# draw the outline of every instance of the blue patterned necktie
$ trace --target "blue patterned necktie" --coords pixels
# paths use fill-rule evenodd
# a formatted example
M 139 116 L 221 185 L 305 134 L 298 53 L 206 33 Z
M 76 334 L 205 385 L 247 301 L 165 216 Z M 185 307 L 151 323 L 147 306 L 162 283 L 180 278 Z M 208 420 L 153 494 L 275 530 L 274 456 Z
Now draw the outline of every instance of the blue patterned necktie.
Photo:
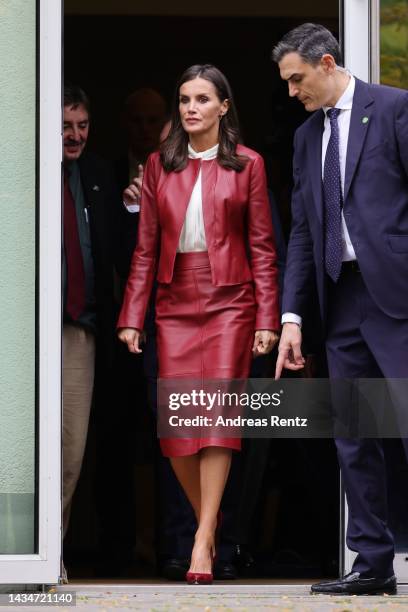
M 327 273 L 335 283 L 340 275 L 342 260 L 341 212 L 343 203 L 341 181 L 339 150 L 339 130 L 337 118 L 341 110 L 336 108 L 331 108 L 327 112 L 330 121 L 331 129 L 331 133 L 324 162 L 323 185 L 325 208 L 325 264 Z

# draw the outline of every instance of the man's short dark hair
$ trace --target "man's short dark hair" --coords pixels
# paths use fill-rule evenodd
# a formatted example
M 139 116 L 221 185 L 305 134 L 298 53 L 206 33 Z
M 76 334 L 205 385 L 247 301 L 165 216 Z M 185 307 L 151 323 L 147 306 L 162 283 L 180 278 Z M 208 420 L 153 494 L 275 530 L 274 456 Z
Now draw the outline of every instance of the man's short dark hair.
M 279 63 L 286 54 L 294 52 L 298 53 L 305 62 L 315 66 L 321 59 L 323 55 L 328 54 L 332 55 L 335 61 L 338 66 L 343 66 L 342 56 L 339 44 L 337 40 L 329 30 L 320 24 L 309 23 L 305 23 L 289 31 L 274 48 L 272 52 L 272 58 L 275 62 Z
M 87 95 L 82 88 L 77 85 L 70 83 L 64 83 L 64 106 L 69 106 L 75 109 L 80 105 L 84 106 L 89 115 L 90 112 L 90 103 L 89 99 Z

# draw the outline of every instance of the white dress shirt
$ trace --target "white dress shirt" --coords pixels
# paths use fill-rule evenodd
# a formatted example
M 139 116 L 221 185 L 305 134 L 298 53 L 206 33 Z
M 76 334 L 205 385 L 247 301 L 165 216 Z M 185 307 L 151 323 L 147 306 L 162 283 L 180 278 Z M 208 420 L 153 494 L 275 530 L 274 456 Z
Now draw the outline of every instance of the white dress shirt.
M 348 140 L 352 106 L 355 88 L 355 78 L 350 74 L 350 80 L 344 92 L 335 105 L 340 111 L 338 116 L 339 136 L 339 154 L 342 192 L 344 196 L 345 175 L 346 161 Z M 341 220 L 342 226 L 341 230 L 342 236 L 342 261 L 350 261 L 356 259 L 355 251 L 351 242 L 342 209 L 341 214 Z M 322 107 L 325 114 L 324 127 L 322 138 L 322 177 L 323 179 L 325 157 L 331 133 L 330 120 L 326 113 L 330 107 Z M 286 322 L 292 322 L 301 325 L 302 320 L 301 317 L 293 313 L 284 313 L 282 316 L 282 324 Z
M 344 197 L 345 173 L 347 149 L 350 123 L 352 106 L 355 87 L 355 78 L 350 74 L 350 81 L 345 91 L 334 107 L 341 110 L 338 116 L 339 136 L 339 152 L 342 193 Z M 355 260 L 356 256 L 349 236 L 342 209 L 341 213 L 342 227 L 342 240 L 343 252 L 342 261 L 348 261 Z M 331 129 L 330 120 L 327 114 L 329 107 L 322 107 L 325 113 L 324 130 L 322 140 L 322 177 L 323 179 L 324 164 L 327 148 L 331 133 Z
M 177 252 L 183 253 L 192 252 L 200 252 L 207 251 L 207 247 L 202 206 L 202 176 L 201 167 L 191 195 L 179 241 Z M 189 143 L 188 148 L 189 157 L 193 159 L 213 160 L 217 157 L 218 149 L 218 144 L 208 150 L 201 152 L 196 152 Z

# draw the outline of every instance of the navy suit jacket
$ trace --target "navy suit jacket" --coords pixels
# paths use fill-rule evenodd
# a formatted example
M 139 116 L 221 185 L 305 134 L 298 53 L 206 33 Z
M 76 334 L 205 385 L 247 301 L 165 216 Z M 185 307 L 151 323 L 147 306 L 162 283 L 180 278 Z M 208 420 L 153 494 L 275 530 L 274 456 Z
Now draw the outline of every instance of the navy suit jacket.
M 344 216 L 364 281 L 377 306 L 390 317 L 400 319 L 408 318 L 408 92 L 400 89 L 364 83 L 357 78 L 351 114 L 346 163 L 344 198 Z M 289 242 L 284 285 L 283 312 L 291 312 L 302 316 L 307 307 L 313 275 L 315 273 L 322 319 L 327 319 L 327 279 L 324 262 L 324 221 L 322 181 L 322 140 L 324 112 L 319 109 L 296 132 L 294 146 L 294 188 L 292 196 L 292 228 Z

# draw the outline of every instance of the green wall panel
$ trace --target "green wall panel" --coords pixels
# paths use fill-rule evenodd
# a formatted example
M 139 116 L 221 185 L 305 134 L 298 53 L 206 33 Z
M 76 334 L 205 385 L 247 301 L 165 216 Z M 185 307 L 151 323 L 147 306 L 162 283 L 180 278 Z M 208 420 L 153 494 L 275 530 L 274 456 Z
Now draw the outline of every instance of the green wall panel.
M 34 552 L 35 401 L 35 231 L 36 201 L 35 168 L 36 74 L 36 11 L 35 0 L 0 0 L 0 215 L 0 411 L 0 554 Z

